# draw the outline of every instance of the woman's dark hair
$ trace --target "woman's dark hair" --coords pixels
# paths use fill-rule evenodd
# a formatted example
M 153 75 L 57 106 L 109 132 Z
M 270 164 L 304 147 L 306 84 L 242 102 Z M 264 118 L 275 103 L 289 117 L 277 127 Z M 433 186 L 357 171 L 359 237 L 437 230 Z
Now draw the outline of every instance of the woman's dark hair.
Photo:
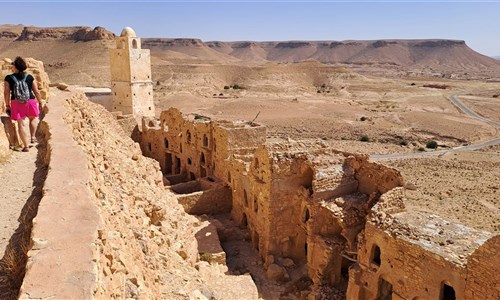
M 24 59 L 23 58 L 18 56 L 19 57 L 16 57 L 13 63 L 17 70 L 21 72 L 23 72 L 27 69 L 27 65 Z

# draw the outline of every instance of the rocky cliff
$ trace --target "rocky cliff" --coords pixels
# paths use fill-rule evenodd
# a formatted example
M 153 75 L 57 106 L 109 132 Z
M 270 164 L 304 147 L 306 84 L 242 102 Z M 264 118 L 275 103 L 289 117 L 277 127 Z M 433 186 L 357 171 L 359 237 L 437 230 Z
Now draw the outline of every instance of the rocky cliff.
M 113 33 L 108 31 L 102 27 L 96 27 L 93 29 L 89 27 L 79 26 L 81 27 L 33 27 L 25 27 L 19 35 L 17 32 L 10 30 L 0 30 L 0 37 L 3 39 L 12 39 L 18 41 L 30 41 L 53 40 L 68 40 L 81 41 L 104 40 L 113 40 L 115 36 Z

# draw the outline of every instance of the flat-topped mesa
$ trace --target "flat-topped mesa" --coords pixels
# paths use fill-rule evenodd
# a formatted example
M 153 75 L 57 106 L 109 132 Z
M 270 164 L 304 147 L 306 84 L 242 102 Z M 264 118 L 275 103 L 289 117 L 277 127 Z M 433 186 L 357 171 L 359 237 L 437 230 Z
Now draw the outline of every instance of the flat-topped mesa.
M 15 41 L 29 41 L 52 40 L 71 40 L 80 41 L 103 40 L 113 40 L 116 36 L 111 32 L 102 27 L 89 28 L 91 27 L 77 26 L 79 27 L 25 27 L 20 35 Z
M 244 41 L 245 42 L 240 42 L 234 43 L 230 46 L 233 48 L 247 48 L 254 47 L 258 46 L 258 43 L 254 42 Z
M 464 40 L 427 40 L 425 41 L 416 41 L 413 43 L 409 45 L 411 45 L 415 47 L 456 47 L 467 46 Z
M 294 48 L 311 47 L 315 46 L 316 42 L 297 41 L 288 41 L 286 42 L 280 42 L 276 44 L 275 48 Z
M 202 47 L 206 45 L 199 39 L 189 38 L 177 38 L 173 39 L 159 38 L 144 38 L 143 41 L 143 46 L 146 47 L 156 46 L 159 47 Z

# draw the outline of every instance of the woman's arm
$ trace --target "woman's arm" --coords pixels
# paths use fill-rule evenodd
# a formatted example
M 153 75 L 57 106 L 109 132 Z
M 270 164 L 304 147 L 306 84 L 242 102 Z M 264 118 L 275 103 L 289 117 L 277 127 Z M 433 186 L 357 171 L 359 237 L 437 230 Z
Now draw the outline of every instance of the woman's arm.
M 6 107 L 7 108 L 11 107 L 10 106 L 10 86 L 8 82 L 6 81 L 4 81 L 4 99 Z
M 43 102 L 41 102 L 42 100 L 40 92 L 39 92 L 36 79 L 33 80 L 32 89 L 34 93 L 38 103 L 40 104 Z

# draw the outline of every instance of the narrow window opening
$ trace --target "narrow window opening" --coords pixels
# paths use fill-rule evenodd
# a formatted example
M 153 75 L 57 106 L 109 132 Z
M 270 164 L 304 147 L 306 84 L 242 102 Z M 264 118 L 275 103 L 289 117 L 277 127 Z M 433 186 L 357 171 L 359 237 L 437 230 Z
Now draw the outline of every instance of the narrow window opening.
M 228 183 L 231 183 L 231 178 L 232 180 L 231 175 L 231 174 L 232 173 L 228 172 L 227 179 L 228 179 Z
M 441 293 L 441 300 L 455 300 L 456 298 L 456 296 L 454 288 L 452 286 L 445 283 L 443 283 Z
M 175 172 L 173 173 L 178 174 L 182 173 L 181 172 L 181 162 L 180 158 L 176 157 L 175 158 Z
M 187 160 L 188 165 L 191 165 L 192 163 L 192 161 L 189 157 Z
M 136 39 L 133 39 L 132 43 L 132 47 L 135 49 L 139 48 L 138 47 L 138 44 Z
M 195 173 L 190 172 L 190 180 L 195 180 L 196 178 L 194 174 Z
M 165 148 L 168 149 L 169 145 L 168 139 L 166 138 L 165 137 L 164 142 Z
M 200 163 L 201 165 L 205 165 L 206 163 L 205 156 L 203 152 L 202 151 L 200 159 Z
M 189 130 L 186 132 L 186 140 L 187 144 L 190 144 L 191 142 L 191 134 Z
M 310 218 L 310 213 L 308 208 L 307 208 L 304 213 L 304 217 L 303 220 L 305 224 Z
M 203 145 L 204 147 L 208 147 L 208 138 L 205 134 L 203 137 Z
M 254 234 L 254 236 L 253 245 L 256 250 L 259 251 L 259 235 L 256 231 Z
M 246 214 L 243 214 L 242 221 L 241 220 L 241 225 L 243 228 L 247 228 L 248 223 L 247 220 Z
M 254 202 L 253 204 L 254 208 L 254 212 L 257 213 L 259 208 L 258 207 L 258 200 L 257 196 L 254 196 Z
M 152 144 L 150 143 L 148 143 L 148 147 L 149 151 L 152 151 Z
M 376 265 L 376 266 L 380 266 L 381 264 L 381 251 L 379 246 L 375 244 L 374 244 L 372 249 L 372 263 Z
M 248 207 L 249 206 L 248 201 L 247 193 L 245 189 L 244 191 L 244 202 L 246 207 Z
M 166 153 L 166 157 L 165 168 L 164 170 L 165 174 L 172 174 L 172 154 L 168 153 Z
M 381 300 L 392 300 L 392 284 L 384 279 L 383 278 L 379 278 L 379 284 L 378 288 L 377 295 L 376 299 Z

